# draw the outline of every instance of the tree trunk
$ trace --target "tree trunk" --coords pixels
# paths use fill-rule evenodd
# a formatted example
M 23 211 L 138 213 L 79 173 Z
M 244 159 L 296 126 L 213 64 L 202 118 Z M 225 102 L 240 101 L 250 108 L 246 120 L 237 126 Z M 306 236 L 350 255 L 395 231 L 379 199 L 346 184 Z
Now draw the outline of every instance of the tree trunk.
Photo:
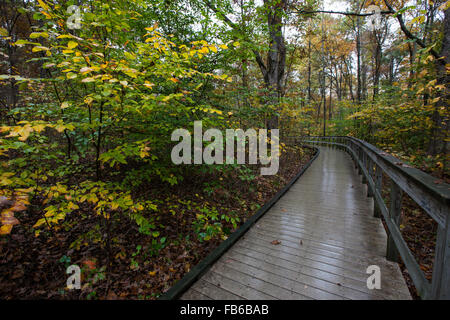
M 310 35 L 308 35 L 308 94 L 307 98 L 308 104 L 310 103 L 311 99 L 311 42 Z
M 360 104 L 362 100 L 361 93 L 361 89 L 362 84 L 361 77 L 361 50 L 360 29 L 360 17 L 357 17 L 356 36 L 356 41 L 357 61 L 357 103 Z
M 286 47 L 284 42 L 284 38 L 282 30 L 282 13 L 286 4 L 286 0 L 279 1 L 278 4 L 268 0 L 264 0 L 267 12 L 267 20 L 269 31 L 270 42 L 269 47 L 269 51 L 267 57 L 267 66 L 264 78 L 268 91 L 269 91 L 268 100 L 269 105 L 276 106 L 283 92 L 283 79 L 285 71 L 286 55 Z M 268 121 L 267 125 L 268 129 L 278 128 L 279 119 L 277 114 L 274 114 Z
M 432 116 L 433 126 L 428 151 L 429 155 L 434 155 L 441 154 L 445 155 L 448 149 L 446 138 L 447 138 L 449 130 L 449 120 L 448 116 L 444 116 L 438 111 L 443 110 L 448 110 L 448 103 L 450 88 L 450 77 L 446 70 L 446 65 L 450 64 L 450 9 L 445 10 L 445 15 L 443 23 L 443 37 L 440 55 L 444 61 L 436 60 L 435 64 L 437 72 L 437 85 L 445 85 L 445 90 L 440 91 L 439 97 L 440 97 L 439 101 L 435 103 L 435 108 Z

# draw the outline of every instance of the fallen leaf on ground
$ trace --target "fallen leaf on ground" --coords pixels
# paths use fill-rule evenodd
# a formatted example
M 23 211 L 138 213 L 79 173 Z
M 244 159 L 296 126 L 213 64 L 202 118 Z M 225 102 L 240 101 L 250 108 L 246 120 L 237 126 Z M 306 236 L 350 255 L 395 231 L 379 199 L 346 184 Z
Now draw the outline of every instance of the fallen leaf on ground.
M 107 295 L 106 299 L 109 300 L 118 300 L 119 297 L 115 294 L 116 293 L 112 291 Z
M 277 240 L 274 240 L 270 243 L 273 245 L 277 245 L 281 244 L 281 241 Z

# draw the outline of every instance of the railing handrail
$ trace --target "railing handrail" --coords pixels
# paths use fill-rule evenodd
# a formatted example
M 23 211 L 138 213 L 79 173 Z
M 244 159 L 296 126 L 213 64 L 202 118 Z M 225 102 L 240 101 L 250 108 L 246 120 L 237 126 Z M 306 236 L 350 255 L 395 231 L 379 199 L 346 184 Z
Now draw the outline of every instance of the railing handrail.
M 383 216 L 387 226 L 388 239 L 386 256 L 388 260 L 397 261 L 400 255 L 421 297 L 427 299 L 450 299 L 450 216 L 449 211 L 450 187 L 447 183 L 435 184 L 436 179 L 418 169 L 405 165 L 402 161 L 364 141 L 353 137 L 345 136 L 308 136 L 306 137 L 292 137 L 299 138 L 305 143 L 330 145 L 342 148 L 350 154 L 363 177 L 363 182 L 368 184 L 368 195 L 374 198 L 375 217 Z M 403 191 L 407 194 L 436 221 L 438 225 L 433 273 L 431 285 L 426 278 L 415 258 L 402 236 L 400 229 L 400 222 Z M 383 172 L 391 178 L 390 206 L 388 210 L 381 193 Z
M 435 182 L 438 178 L 432 176 L 426 173 L 419 169 L 412 167 L 405 167 L 406 164 L 404 162 L 388 153 L 384 152 L 373 145 L 363 140 L 350 136 L 305 136 L 308 138 L 345 138 L 353 140 L 358 142 L 365 147 L 378 154 L 384 160 L 396 170 L 402 171 L 406 175 L 412 180 L 420 184 L 424 187 L 430 192 L 440 199 L 448 205 L 450 205 L 450 185 L 446 183 L 435 184 Z

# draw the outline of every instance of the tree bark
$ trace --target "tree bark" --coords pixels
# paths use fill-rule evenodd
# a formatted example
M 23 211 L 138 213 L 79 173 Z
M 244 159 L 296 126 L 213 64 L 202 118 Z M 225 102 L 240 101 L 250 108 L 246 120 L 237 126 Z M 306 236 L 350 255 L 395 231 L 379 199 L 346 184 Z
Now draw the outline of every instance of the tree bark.
M 433 125 L 431 137 L 429 145 L 428 152 L 431 155 L 443 154 L 445 156 L 448 149 L 448 143 L 446 140 L 449 130 L 448 104 L 450 89 L 450 77 L 446 69 L 446 65 L 450 64 L 450 9 L 446 9 L 444 13 L 445 14 L 443 24 L 443 37 L 441 49 L 439 54 L 442 58 L 438 60 L 435 60 L 435 64 L 437 72 L 437 85 L 445 85 L 445 89 L 441 91 L 438 96 L 440 98 L 438 102 L 436 102 L 432 117 Z M 441 114 L 440 110 L 445 110 L 448 112 Z M 446 164 L 444 160 L 444 167 Z

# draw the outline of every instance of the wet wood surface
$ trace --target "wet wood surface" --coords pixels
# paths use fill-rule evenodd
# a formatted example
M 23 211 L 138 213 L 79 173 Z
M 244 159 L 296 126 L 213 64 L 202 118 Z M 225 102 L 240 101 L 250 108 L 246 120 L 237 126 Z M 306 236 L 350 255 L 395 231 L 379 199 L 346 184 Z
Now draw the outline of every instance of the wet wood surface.
M 189 289 L 182 295 L 181 299 L 222 299 L 229 300 L 252 299 L 385 299 L 412 299 L 397 263 L 385 260 L 387 236 L 380 219 L 373 217 L 373 200 L 367 196 L 367 187 L 363 185 L 350 157 L 342 151 L 322 146 L 319 156 L 284 196 L 229 250 Z M 381 289 L 369 289 L 367 285 L 368 274 L 366 269 L 372 265 L 379 266 L 381 273 Z

